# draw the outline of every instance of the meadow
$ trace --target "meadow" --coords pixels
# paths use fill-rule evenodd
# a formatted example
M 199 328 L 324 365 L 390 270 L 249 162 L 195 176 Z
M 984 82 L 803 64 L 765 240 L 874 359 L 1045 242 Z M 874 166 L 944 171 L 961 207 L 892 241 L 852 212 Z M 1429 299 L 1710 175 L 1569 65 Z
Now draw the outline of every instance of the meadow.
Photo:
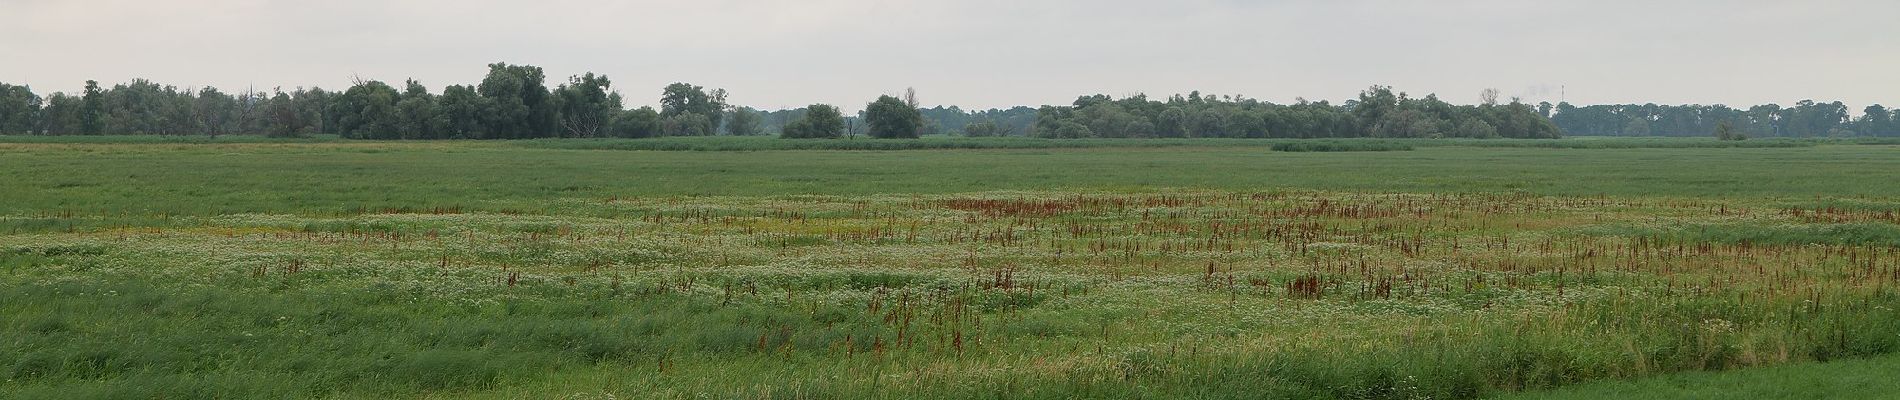
M 1890 369 L 1900 342 L 1900 148 L 1876 142 L 1763 140 L 1744 147 L 1698 139 L 1570 139 L 1547 141 L 1335 141 L 1342 151 L 1285 148 L 1276 141 L 1047 141 L 1003 139 L 946 145 L 782 145 L 750 138 L 509 142 L 197 141 L 0 138 L 0 398 L 1277 398 L 1434 399 L 1567 395 L 1543 390 L 1631 382 L 1639 393 L 1664 393 L 1652 380 L 1687 372 L 1823 366 L 1849 372 Z

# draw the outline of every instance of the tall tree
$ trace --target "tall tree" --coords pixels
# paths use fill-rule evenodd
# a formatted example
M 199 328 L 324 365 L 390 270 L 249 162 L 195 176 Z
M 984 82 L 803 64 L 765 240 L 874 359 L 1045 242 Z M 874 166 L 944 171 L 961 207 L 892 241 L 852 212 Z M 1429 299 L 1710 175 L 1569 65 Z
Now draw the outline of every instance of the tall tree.
M 303 114 L 299 112 L 296 102 L 290 94 L 283 92 L 280 88 L 275 90 L 265 109 L 266 120 L 263 131 L 268 137 L 294 137 L 300 135 L 307 123 L 303 118 Z
M 193 115 L 201 132 L 213 138 L 225 133 L 229 126 L 230 118 L 234 115 L 236 100 L 213 87 L 206 86 L 199 91 L 193 103 Z
M 1176 106 L 1167 108 L 1159 114 L 1155 122 L 1157 136 L 1169 138 L 1177 138 L 1186 137 L 1188 126 L 1188 119 L 1185 110 L 1180 107 Z
M 907 103 L 903 100 L 886 95 L 868 104 L 865 111 L 865 119 L 869 126 L 869 135 L 876 138 L 917 138 L 919 132 L 923 125 L 922 116 L 918 110 Z
M 11 85 L 0 83 L 0 134 L 28 134 L 37 133 L 38 119 L 42 105 L 42 99 L 31 91 L 30 87 Z
M 726 107 L 726 93 L 722 88 L 708 92 L 703 87 L 684 83 L 673 83 L 664 88 L 662 93 L 660 115 L 666 122 L 667 135 L 711 135 L 720 125 Z
M 844 118 L 836 107 L 823 104 L 815 104 L 805 108 L 803 114 L 787 123 L 781 135 L 782 138 L 839 138 L 847 128 Z
M 437 100 L 437 111 L 442 117 L 442 134 L 445 138 L 458 139 L 482 139 L 491 138 L 486 130 L 484 113 L 494 108 L 491 98 L 481 96 L 474 87 L 462 85 L 451 85 L 446 87 Z
M 488 108 L 484 113 L 484 130 L 498 138 L 513 139 L 551 136 L 555 131 L 554 118 L 556 113 L 549 99 L 550 94 L 544 83 L 545 77 L 541 67 L 497 63 L 489 65 L 490 71 L 476 89 L 482 95 Z
M 761 118 L 757 112 L 749 108 L 741 107 L 734 108 L 727 119 L 726 128 L 728 134 L 738 136 L 750 136 L 762 133 Z
M 613 93 L 608 77 L 589 72 L 583 75 L 571 77 L 569 82 L 560 86 L 557 90 L 560 101 L 559 121 L 566 137 L 592 137 L 605 136 L 613 115 L 622 109 L 622 99 L 617 93 Z
M 1879 104 L 1864 107 L 1861 118 L 1856 123 L 1856 130 L 1863 135 L 1873 135 L 1878 136 L 1893 135 L 1897 133 L 1895 123 L 1893 111 Z
M 611 124 L 612 135 L 616 137 L 629 138 L 643 138 L 661 135 L 661 118 L 658 112 L 649 106 L 638 109 L 617 112 Z
M 411 79 L 406 81 L 404 90 L 395 106 L 398 120 L 397 124 L 398 138 L 405 139 L 438 139 L 445 138 L 444 130 L 447 123 L 446 117 L 440 113 L 438 101 L 420 82 Z
M 74 96 L 58 92 L 47 95 L 39 120 L 39 130 L 43 133 L 49 135 L 62 135 L 81 134 L 83 101 L 79 96 Z
M 997 123 L 991 120 L 979 120 L 981 121 L 972 122 L 964 126 L 963 131 L 965 136 L 974 137 L 985 137 L 1000 136 L 1000 130 Z
M 81 99 L 80 112 L 80 133 L 88 135 L 96 135 L 104 133 L 106 113 L 104 93 L 95 80 L 87 80 Z
M 337 116 L 337 133 L 346 138 L 375 139 L 401 139 L 401 124 L 396 105 L 401 95 L 396 89 L 382 82 L 381 81 L 360 81 L 337 97 L 329 106 L 330 112 Z

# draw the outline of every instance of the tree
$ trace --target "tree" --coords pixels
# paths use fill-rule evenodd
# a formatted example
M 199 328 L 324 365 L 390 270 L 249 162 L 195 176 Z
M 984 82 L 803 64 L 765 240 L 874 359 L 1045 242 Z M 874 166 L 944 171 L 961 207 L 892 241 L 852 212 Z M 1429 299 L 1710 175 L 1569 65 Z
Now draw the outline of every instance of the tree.
M 748 108 L 735 108 L 727 119 L 726 126 L 726 130 L 730 135 L 741 136 L 751 136 L 760 134 L 762 132 L 761 119 L 758 113 Z
M 1732 123 L 1728 121 L 1721 121 L 1714 131 L 1714 135 L 1718 140 L 1727 141 L 1738 141 L 1748 139 L 1747 135 L 1734 128 Z
M 527 65 L 509 65 L 505 63 L 489 64 L 490 70 L 477 89 L 478 93 L 487 100 L 483 103 L 489 107 L 482 113 L 484 130 L 496 137 L 510 139 L 548 136 L 554 132 L 556 111 L 550 101 L 550 92 L 545 85 L 545 77 L 541 68 Z
M 1137 118 L 1119 105 L 1112 102 L 1103 101 L 1085 106 L 1077 106 L 1073 121 L 1089 127 L 1094 136 L 1112 138 L 1123 138 L 1148 134 L 1148 132 L 1137 132 Z
M 1053 137 L 1060 138 L 1087 138 L 1095 135 L 1086 125 L 1073 121 L 1063 121 L 1057 127 L 1053 133 Z
M 80 99 L 79 119 L 80 125 L 80 133 L 88 135 L 104 134 L 106 114 L 104 93 L 95 80 L 87 80 L 83 93 Z
M 490 99 L 480 95 L 474 87 L 462 85 L 449 85 L 437 99 L 437 112 L 443 124 L 441 128 L 441 137 L 453 139 L 480 139 L 489 138 L 484 126 L 484 112 L 493 108 Z
M 1400 96 L 1393 93 L 1391 87 L 1375 85 L 1360 93 L 1357 103 L 1349 107 L 1362 126 L 1369 127 L 1375 126 L 1381 121 L 1385 119 L 1386 114 L 1397 111 Z
M 1478 118 L 1467 118 L 1457 124 L 1453 135 L 1460 137 L 1479 138 L 1494 138 L 1499 137 L 1497 130 L 1493 125 Z
M 705 115 L 693 113 L 664 117 L 661 121 L 661 131 L 664 136 L 712 136 L 716 131 L 711 118 Z
M 610 130 L 613 136 L 625 138 L 644 138 L 658 136 L 661 132 L 661 118 L 658 112 L 649 106 L 638 109 L 617 112 L 611 124 Z
M 39 124 L 38 119 L 42 105 L 42 99 L 31 91 L 30 87 L 24 86 L 17 86 L 0 83 L 0 134 L 28 134 L 37 133 Z
M 401 139 L 401 122 L 397 113 L 396 104 L 399 100 L 400 94 L 392 87 L 380 81 L 360 81 L 330 103 L 330 111 L 337 116 L 336 132 L 346 138 L 377 139 Z
M 235 100 L 212 87 L 207 86 L 199 91 L 192 108 L 194 119 L 200 128 L 202 133 L 214 138 L 225 133 L 235 105 Z
M 296 100 L 279 88 L 275 90 L 265 109 L 265 124 L 264 133 L 270 137 L 298 137 L 307 122 L 297 108 Z
M 439 139 L 447 137 L 444 130 L 448 123 L 446 116 L 440 112 L 438 101 L 421 83 L 411 79 L 406 81 L 405 89 L 395 106 L 397 117 L 395 138 L 406 139 Z
M 788 123 L 781 134 L 781 138 L 835 138 L 840 137 L 845 129 L 845 120 L 837 108 L 829 105 L 821 104 L 814 104 L 806 108 L 804 114 Z
M 1189 137 L 1226 137 L 1224 130 L 1226 126 L 1226 116 L 1224 111 L 1218 108 L 1204 108 L 1192 116 L 1189 121 Z
M 726 100 L 726 93 L 722 88 L 707 92 L 703 87 L 684 83 L 672 83 L 662 90 L 660 116 L 669 122 L 665 132 L 669 135 L 688 136 L 699 136 L 712 134 L 722 121 L 724 112 L 727 107 Z M 703 124 L 700 118 L 680 117 L 689 114 L 703 116 Z M 674 128 L 685 130 L 676 132 Z
M 1857 131 L 1870 135 L 1892 135 L 1896 133 L 1897 129 L 1892 111 L 1881 105 L 1875 104 L 1864 108 L 1861 118 L 1855 123 Z
M 44 134 L 51 135 L 66 135 L 80 133 L 82 101 L 78 96 L 74 96 L 59 92 L 55 92 L 47 96 L 41 111 L 38 130 Z
M 1371 137 L 1406 138 L 1427 138 L 1437 136 L 1440 132 L 1440 127 L 1436 118 L 1416 109 L 1402 109 L 1387 115 L 1375 124 L 1371 133 Z
M 1651 130 L 1650 122 L 1646 119 L 1632 119 L 1627 123 L 1623 129 L 1623 135 L 1628 136 L 1645 136 L 1650 134 Z
M 1157 136 L 1167 138 L 1181 138 L 1187 136 L 1188 126 L 1188 120 L 1187 113 L 1180 107 L 1170 107 L 1159 114 L 1155 122 Z
M 923 123 L 922 116 L 918 110 L 900 99 L 886 95 L 867 105 L 864 118 L 868 124 L 869 135 L 876 138 L 917 138 Z
M 562 85 L 556 89 L 559 109 L 558 120 L 565 137 L 591 137 L 604 136 L 614 114 L 622 109 L 622 100 L 618 94 L 612 92 L 611 83 L 607 76 L 590 73 L 571 77 L 569 83 Z
M 972 122 L 964 126 L 963 131 L 965 136 L 974 137 L 984 137 L 999 136 L 1000 130 L 997 124 L 991 120 L 982 120 L 980 121 Z

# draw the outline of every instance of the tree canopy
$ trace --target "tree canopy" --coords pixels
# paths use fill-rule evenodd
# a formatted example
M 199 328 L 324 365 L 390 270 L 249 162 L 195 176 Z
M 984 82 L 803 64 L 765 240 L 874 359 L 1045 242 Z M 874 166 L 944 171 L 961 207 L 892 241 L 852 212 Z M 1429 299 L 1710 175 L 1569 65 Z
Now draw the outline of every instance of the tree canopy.
M 826 138 L 836 138 L 842 136 L 846 128 L 845 120 L 837 108 L 829 105 L 821 104 L 815 104 L 804 108 L 802 114 L 785 125 L 781 137 L 799 139 Z
M 1432 94 L 1419 97 L 1376 85 L 1341 103 L 1301 100 L 1284 105 L 1236 95 L 1208 95 L 1198 91 L 1169 97 L 1086 95 L 1066 105 L 968 110 L 953 106 L 922 107 L 913 89 L 900 96 L 881 96 L 855 116 L 826 105 L 813 117 L 811 107 L 768 111 L 730 105 L 726 91 L 682 82 L 663 87 L 654 107 L 630 108 L 607 76 L 590 72 L 570 77 L 550 90 L 541 67 L 493 63 L 481 81 L 472 85 L 447 85 L 437 92 L 412 79 L 398 86 L 363 78 L 341 91 L 310 88 L 229 91 L 214 87 L 182 88 L 140 79 L 107 87 L 90 80 L 79 93 L 36 93 L 27 86 L 0 83 L 0 134 L 79 135 L 83 134 L 186 135 L 257 134 L 281 137 L 326 134 L 359 139 L 512 139 L 566 137 L 625 137 L 779 134 L 790 137 L 840 137 L 852 126 L 878 138 L 909 138 L 932 134 L 1066 138 L 1325 138 L 1348 137 L 1419 138 L 1553 138 L 1563 135 L 1662 136 L 1707 136 L 1725 123 L 1732 135 L 1759 137 L 1900 136 L 1900 111 L 1876 104 L 1861 108 L 1857 116 L 1846 103 L 1803 100 L 1788 106 L 1768 104 L 1750 106 L 1626 104 L 1592 105 L 1526 104 L 1486 89 L 1477 105 L 1453 105 Z
M 867 104 L 865 112 L 865 119 L 869 126 L 869 135 L 875 138 L 918 138 L 924 125 L 923 115 L 907 101 L 887 95 L 879 97 L 875 102 Z

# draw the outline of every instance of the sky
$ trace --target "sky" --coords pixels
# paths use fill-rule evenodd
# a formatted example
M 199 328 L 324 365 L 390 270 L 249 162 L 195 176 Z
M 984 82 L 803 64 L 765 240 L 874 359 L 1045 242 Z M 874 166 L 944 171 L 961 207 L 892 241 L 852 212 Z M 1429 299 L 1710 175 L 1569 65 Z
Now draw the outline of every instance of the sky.
M 551 87 L 585 71 L 608 75 L 630 105 L 655 104 L 663 85 L 677 81 L 730 90 L 732 104 L 775 110 L 826 102 L 852 111 L 878 96 L 914 87 L 922 104 L 983 108 L 1068 103 L 1085 94 L 1164 96 L 1196 90 L 1287 103 L 1298 99 L 1342 101 L 1375 83 L 1420 96 L 1432 92 L 1453 103 L 1476 103 L 1486 87 L 1529 102 L 1787 105 L 1803 99 L 1846 102 L 1853 109 L 1872 103 L 1900 105 L 1900 10 L 1900 1 L 1608 0 L 1587 1 L 1119 0 L 841 0 L 503 1 L 475 0 L 0 0 L 0 82 L 31 85 L 36 92 L 78 91 L 89 78 L 110 85 L 140 78 L 182 87 L 215 86 L 228 92 L 303 87 L 345 88 L 357 78 L 397 83 L 414 78 L 438 93 L 444 85 L 477 83 L 492 62 L 544 67 Z

